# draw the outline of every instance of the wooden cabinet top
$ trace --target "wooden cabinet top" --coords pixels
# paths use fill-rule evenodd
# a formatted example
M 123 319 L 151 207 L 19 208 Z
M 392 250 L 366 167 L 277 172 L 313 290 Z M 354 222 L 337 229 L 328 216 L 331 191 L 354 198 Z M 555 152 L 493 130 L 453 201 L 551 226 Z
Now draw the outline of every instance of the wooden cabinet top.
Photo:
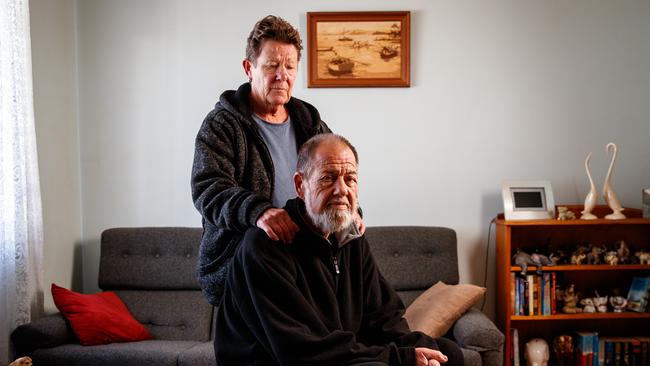
M 599 217 L 599 219 L 591 220 L 583 220 L 579 219 L 583 206 L 581 205 L 556 205 L 567 207 L 575 214 L 577 219 L 571 220 L 559 220 L 555 219 L 537 220 L 505 220 L 503 213 L 497 215 L 495 221 L 497 225 L 514 226 L 571 226 L 594 225 L 641 225 L 646 224 L 650 225 L 650 218 L 642 218 L 642 210 L 634 208 L 626 208 L 622 213 L 628 218 L 621 220 L 609 220 L 603 218 L 612 211 L 605 205 L 598 205 L 592 213 Z

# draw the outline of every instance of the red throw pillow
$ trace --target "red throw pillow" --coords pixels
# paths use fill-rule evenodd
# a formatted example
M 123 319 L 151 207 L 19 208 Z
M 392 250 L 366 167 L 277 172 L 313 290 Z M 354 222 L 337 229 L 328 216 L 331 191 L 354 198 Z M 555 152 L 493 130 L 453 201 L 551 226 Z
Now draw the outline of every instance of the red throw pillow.
M 103 292 L 95 294 L 81 294 L 52 284 L 51 289 L 55 305 L 70 323 L 73 330 L 80 343 L 85 346 L 106 344 L 116 342 L 123 342 L 148 340 L 153 338 L 146 328 L 133 317 L 119 297 L 113 292 Z

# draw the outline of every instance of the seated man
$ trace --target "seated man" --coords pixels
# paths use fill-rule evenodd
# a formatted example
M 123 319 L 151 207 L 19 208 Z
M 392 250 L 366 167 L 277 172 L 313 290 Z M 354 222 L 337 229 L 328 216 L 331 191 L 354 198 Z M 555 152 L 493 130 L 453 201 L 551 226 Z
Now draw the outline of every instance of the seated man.
M 307 141 L 300 150 L 294 181 L 298 198 L 287 201 L 285 209 L 300 228 L 291 245 L 277 244 L 258 228 L 249 228 L 234 257 L 227 279 L 224 295 L 218 311 L 215 342 L 216 357 L 220 366 L 239 365 L 418 365 L 463 365 L 461 350 L 452 342 L 443 338 L 435 340 L 419 332 L 411 332 L 403 316 L 404 305 L 380 273 L 364 236 L 359 235 L 353 220 L 353 214 L 357 209 L 357 154 L 355 148 L 343 137 L 332 134 L 319 134 Z

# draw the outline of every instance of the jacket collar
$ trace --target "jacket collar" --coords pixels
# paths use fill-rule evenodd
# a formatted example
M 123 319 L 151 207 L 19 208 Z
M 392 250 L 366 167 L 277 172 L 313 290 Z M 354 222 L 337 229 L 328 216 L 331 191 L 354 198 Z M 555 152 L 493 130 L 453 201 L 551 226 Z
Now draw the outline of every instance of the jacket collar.
M 298 140 L 302 144 L 308 137 L 312 136 L 318 132 L 320 121 L 320 116 L 317 110 L 310 104 L 292 96 L 286 105 L 289 114 L 292 121 L 297 121 L 294 125 L 296 132 L 299 136 Z M 221 95 L 219 103 L 225 109 L 237 115 L 241 116 L 242 121 L 255 128 L 255 124 L 252 117 L 252 109 L 250 102 L 251 84 L 247 82 L 241 85 L 236 91 L 230 90 L 226 91 Z M 217 104 L 216 108 L 219 108 Z

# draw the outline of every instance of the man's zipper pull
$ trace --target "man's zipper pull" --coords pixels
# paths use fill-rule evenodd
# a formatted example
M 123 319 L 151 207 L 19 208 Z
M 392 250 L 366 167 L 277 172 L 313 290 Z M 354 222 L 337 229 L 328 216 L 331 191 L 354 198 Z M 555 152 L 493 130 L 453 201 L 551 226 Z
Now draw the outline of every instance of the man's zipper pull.
M 337 275 L 341 273 L 340 272 L 337 258 L 336 257 L 336 256 L 331 257 L 333 258 L 334 265 L 335 269 L 335 271 Z

